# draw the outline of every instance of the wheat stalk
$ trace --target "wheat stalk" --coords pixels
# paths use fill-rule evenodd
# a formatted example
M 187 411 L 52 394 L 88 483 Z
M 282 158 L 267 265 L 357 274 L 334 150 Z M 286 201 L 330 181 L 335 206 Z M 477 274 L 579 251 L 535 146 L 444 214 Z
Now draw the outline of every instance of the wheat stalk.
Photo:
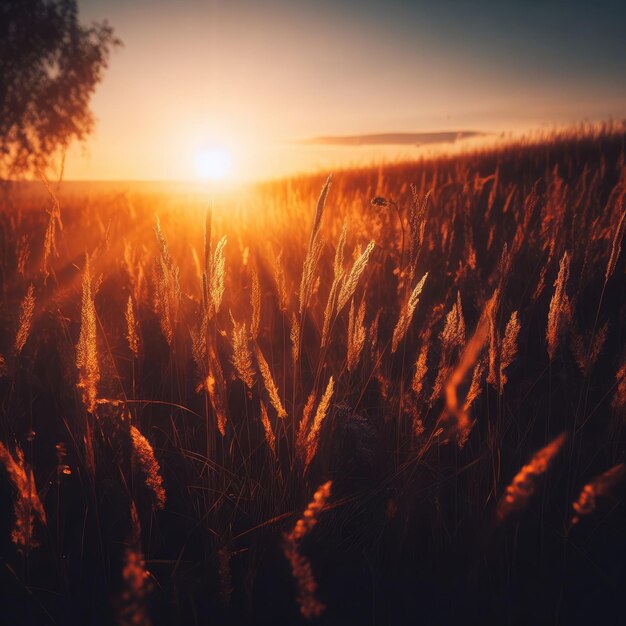
M 178 313 L 181 296 L 179 274 L 179 269 L 174 263 L 170 255 L 166 239 L 161 229 L 159 217 L 155 215 L 155 232 L 160 252 L 156 267 L 157 274 L 155 288 L 155 306 L 159 316 L 162 331 L 169 345 L 171 346 L 178 317 Z
M 224 235 L 217 244 L 215 249 L 212 266 L 210 288 L 210 295 L 212 308 L 215 314 L 219 312 L 225 290 L 225 262 L 224 251 L 227 241 L 226 235 Z
M 364 296 L 359 307 L 358 312 L 355 316 L 354 298 L 352 299 L 349 313 L 348 334 L 347 367 L 350 372 L 354 371 L 358 365 L 365 342 L 367 332 L 364 324 L 365 310 L 365 296 Z
M 345 277 L 338 295 L 336 313 L 338 315 L 347 303 L 354 295 L 358 282 L 366 267 L 370 256 L 375 246 L 374 241 L 370 241 L 365 250 L 355 261 L 349 274 Z
M 269 418 L 266 407 L 263 401 L 260 401 L 261 415 L 261 420 L 264 430 L 267 443 L 270 450 L 273 456 L 276 457 L 277 452 L 276 445 L 276 438 L 273 431 Z
M 301 343 L 301 332 L 300 325 L 295 313 L 292 313 L 291 325 L 290 330 L 290 335 L 292 358 L 293 363 L 295 367 L 299 359 Z
M 246 385 L 250 390 L 254 385 L 254 370 L 251 351 L 249 347 L 249 340 L 245 323 L 239 324 L 233 319 L 232 343 L 233 351 L 232 363 L 234 365 L 239 377 Z
M 474 368 L 470 385 L 463 406 L 463 412 L 467 414 L 476 400 L 480 396 L 482 389 L 482 381 L 485 370 L 485 364 L 484 359 L 479 359 Z
M 204 267 L 202 277 L 202 288 L 203 306 L 204 314 L 208 316 L 210 315 L 210 302 L 209 287 L 211 283 L 211 274 L 212 266 L 211 262 L 212 254 L 211 232 L 212 224 L 212 209 L 210 205 L 206 212 L 205 217 L 204 242 Z
M 315 392 L 313 390 L 308 397 L 307 401 L 303 409 L 302 417 L 299 423 L 296 441 L 296 449 L 298 457 L 304 462 L 306 458 L 306 445 L 307 437 L 310 427 L 310 422 L 316 398 Z
M 26 294 L 20 305 L 20 314 L 18 330 L 16 334 L 15 343 L 15 349 L 16 355 L 20 353 L 25 345 L 30 333 L 33 315 L 35 307 L 35 301 L 34 288 L 32 284 L 30 284 Z
M 334 263 L 334 276 L 324 314 L 321 347 L 325 347 L 328 339 L 331 323 L 337 300 L 337 295 L 340 288 L 342 279 L 344 275 L 343 262 L 344 249 L 347 232 L 347 225 L 344 223 L 337 246 Z
M 299 311 L 301 318 L 309 305 L 310 300 L 314 290 L 315 279 L 319 262 L 323 248 L 323 244 L 319 232 L 316 232 L 304 261 L 300 288 L 299 303 Z
M 276 411 L 279 418 L 284 419 L 288 416 L 282 404 L 277 387 L 268 364 L 259 346 L 255 344 L 254 350 L 259 370 L 272 405 Z
M 49 260 L 52 254 L 57 255 L 56 238 L 56 229 L 63 230 L 63 224 L 61 220 L 60 204 L 47 179 L 43 171 L 39 168 L 38 174 L 44 185 L 49 195 L 52 202 L 51 208 L 47 210 L 49 218 L 44 237 L 42 271 L 44 278 L 44 282 L 50 274 L 49 269 Z
M 305 444 L 306 452 L 305 467 L 309 465 L 317 451 L 322 423 L 326 418 L 334 390 L 334 380 L 331 375 L 326 389 L 319 404 L 311 427 L 308 433 Z
M 421 346 L 421 347 L 415 363 L 415 372 L 411 383 L 411 387 L 416 397 L 420 397 L 422 393 L 425 380 L 428 370 L 427 362 L 430 344 L 427 336 Z
M 412 205 L 409 217 L 409 284 L 414 280 L 415 274 L 420 251 L 423 244 L 426 221 L 426 213 L 431 191 L 427 192 L 425 196 L 420 200 L 418 191 L 415 184 L 411 184 Z
M 394 329 L 392 339 L 392 353 L 395 353 L 400 343 L 406 334 L 413 317 L 416 308 L 419 301 L 419 297 L 422 291 L 425 282 L 428 275 L 427 271 L 414 289 L 406 303 L 402 309 L 397 323 Z
M 550 360 L 554 358 L 558 346 L 559 340 L 566 326 L 571 321 L 571 307 L 569 299 L 566 292 L 566 284 L 569 279 L 570 265 L 569 253 L 565 252 L 560 262 L 559 270 L 557 278 L 554 284 L 555 289 L 550 304 L 549 309 L 547 329 L 546 333 L 548 353 Z
M 430 399 L 431 403 L 437 399 L 441 394 L 445 384 L 452 370 L 452 362 L 455 355 L 465 344 L 465 323 L 462 310 L 462 305 L 460 296 L 460 292 L 457 291 L 457 299 L 446 316 L 446 320 L 444 327 L 439 336 L 441 351 L 435 382 L 432 390 Z
M 321 221 L 327 198 L 332 182 L 332 173 L 327 178 L 323 186 L 318 199 L 309 243 L 309 249 L 312 248 L 313 241 L 321 225 Z
M 77 386 L 82 392 L 82 400 L 89 413 L 95 410 L 98 385 L 100 378 L 100 370 L 96 339 L 96 314 L 92 292 L 90 260 L 86 254 L 85 267 L 83 274 L 82 285 L 81 325 L 78 343 L 76 347 L 77 353 L 76 362 L 79 373 Z
M 454 417 L 456 421 L 457 438 L 460 448 L 465 444 L 472 428 L 472 424 L 464 404 L 460 405 L 458 397 L 458 390 L 470 368 L 474 366 L 478 359 L 489 334 L 489 320 L 497 304 L 499 289 L 497 288 L 486 304 L 473 334 L 463 350 L 457 366 L 449 378 L 445 388 L 446 410 L 447 415 Z
M 517 354 L 517 340 L 521 327 L 516 310 L 511 315 L 506 327 L 503 341 L 501 347 L 499 385 L 499 393 L 502 394 L 506 383 L 508 379 L 504 371 L 507 368 L 512 364 Z
M 251 305 L 252 313 L 251 317 L 250 330 L 252 339 L 257 340 L 260 326 L 261 306 L 261 293 L 258 273 L 255 269 L 252 273 L 251 296 Z
M 283 250 L 281 250 L 277 255 L 273 255 L 274 261 L 273 265 L 274 269 L 274 280 L 276 285 L 279 307 L 283 313 L 287 312 L 289 304 L 289 298 L 287 292 L 284 268 L 282 260 Z
M 304 261 L 300 287 L 299 302 L 299 311 L 301 318 L 308 307 L 313 290 L 316 272 L 323 246 L 319 231 L 326 200 L 331 184 L 332 176 L 329 176 L 323 186 L 318 200 L 306 256 Z
M 127 332 L 126 336 L 130 351 L 131 351 L 134 357 L 138 357 L 139 351 L 139 340 L 137 330 L 138 324 L 136 320 L 132 298 L 129 294 L 125 315 L 127 327 Z

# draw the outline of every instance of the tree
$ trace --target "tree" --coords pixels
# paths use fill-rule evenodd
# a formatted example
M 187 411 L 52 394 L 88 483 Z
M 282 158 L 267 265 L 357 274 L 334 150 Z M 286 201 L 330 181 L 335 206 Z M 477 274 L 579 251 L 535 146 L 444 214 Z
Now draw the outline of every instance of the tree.
M 107 22 L 95 23 L 88 26 L 80 25 L 76 0 L 0 0 L 0 179 L 14 178 L 39 168 L 45 168 L 56 154 L 65 150 L 73 140 L 83 140 L 94 128 L 94 118 L 90 108 L 90 99 L 107 66 L 111 49 L 120 43 Z

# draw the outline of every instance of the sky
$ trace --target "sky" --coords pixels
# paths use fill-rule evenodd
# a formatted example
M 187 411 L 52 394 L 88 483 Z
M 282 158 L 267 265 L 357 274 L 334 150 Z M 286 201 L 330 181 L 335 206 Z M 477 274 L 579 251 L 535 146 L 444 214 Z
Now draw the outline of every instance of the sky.
M 356 163 L 365 157 L 364 149 L 297 143 L 318 136 L 473 130 L 497 134 L 588 121 L 626 118 L 626 3 L 609 0 L 446 0 L 413 2 L 357 0 L 204 0 L 78 0 L 80 19 L 85 23 L 107 19 L 124 45 L 113 52 L 109 67 L 91 103 L 98 125 L 89 141 L 69 151 L 65 179 L 188 180 L 221 168 L 233 178 L 245 180 L 277 176 L 295 171 L 330 167 L 339 159 Z

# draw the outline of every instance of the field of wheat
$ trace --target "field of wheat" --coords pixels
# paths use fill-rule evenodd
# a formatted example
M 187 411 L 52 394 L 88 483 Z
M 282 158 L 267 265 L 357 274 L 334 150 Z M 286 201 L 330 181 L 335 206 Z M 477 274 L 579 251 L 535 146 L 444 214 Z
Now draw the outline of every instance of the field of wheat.
M 137 194 L 66 196 L 54 180 L 37 183 L 48 197 L 8 192 L 0 217 L 1 327 L 0 344 L 0 572 L 3 624 L 202 624 L 211 623 L 440 624 L 619 623 L 626 570 L 625 446 L 626 388 L 624 253 L 626 173 L 624 128 L 615 124 L 451 157 L 265 183 L 226 205 Z

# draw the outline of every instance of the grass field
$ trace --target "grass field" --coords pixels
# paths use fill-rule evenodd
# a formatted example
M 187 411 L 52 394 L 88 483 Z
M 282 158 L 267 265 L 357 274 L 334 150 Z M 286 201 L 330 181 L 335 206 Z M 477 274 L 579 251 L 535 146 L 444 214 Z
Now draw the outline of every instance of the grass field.
M 1 327 L 0 430 L 0 578 L 6 624 L 200 624 L 211 623 L 438 624 L 621 623 L 626 562 L 626 510 L 624 506 L 626 387 L 624 256 L 626 173 L 624 127 L 614 125 L 466 154 L 374 168 L 269 182 L 209 203 L 204 197 L 130 192 L 68 195 L 52 181 L 47 193 L 11 192 L 0 216 Z

